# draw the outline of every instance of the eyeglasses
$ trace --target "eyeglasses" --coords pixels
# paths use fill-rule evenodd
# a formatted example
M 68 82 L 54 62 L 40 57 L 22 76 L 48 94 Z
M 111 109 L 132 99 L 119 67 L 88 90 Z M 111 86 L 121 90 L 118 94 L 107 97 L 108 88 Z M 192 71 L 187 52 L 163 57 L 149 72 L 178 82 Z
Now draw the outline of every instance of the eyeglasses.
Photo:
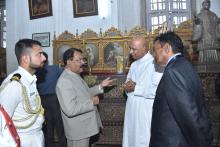
M 85 62 L 85 61 L 82 57 L 81 59 L 76 59 L 71 61 L 81 62 Z

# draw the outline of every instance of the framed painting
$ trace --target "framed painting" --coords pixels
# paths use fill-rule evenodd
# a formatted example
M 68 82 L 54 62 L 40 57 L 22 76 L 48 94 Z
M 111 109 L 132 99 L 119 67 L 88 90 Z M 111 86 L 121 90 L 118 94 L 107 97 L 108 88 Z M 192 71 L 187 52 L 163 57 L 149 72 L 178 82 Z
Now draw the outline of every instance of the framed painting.
M 49 47 L 50 45 L 50 32 L 46 32 L 44 33 L 36 33 L 32 34 L 32 39 L 35 40 L 39 41 L 40 42 L 42 47 Z
M 123 49 L 121 45 L 117 42 L 112 42 L 108 44 L 104 49 L 104 63 L 109 66 L 111 67 L 115 67 L 117 62 L 116 61 L 116 57 L 119 56 L 123 56 Z
M 87 63 L 88 67 L 92 68 L 93 67 L 98 63 L 99 59 L 99 51 L 95 44 L 91 43 L 87 43 L 89 44 L 86 44 L 86 49 L 85 47 L 86 55 Z
M 51 0 L 28 0 L 29 4 L 29 8 L 30 18 L 31 20 L 34 19 L 45 17 L 52 16 L 52 4 Z
M 98 15 L 98 7 L 97 0 L 73 0 L 73 11 L 75 19 L 77 17 L 82 17 L 89 16 Z

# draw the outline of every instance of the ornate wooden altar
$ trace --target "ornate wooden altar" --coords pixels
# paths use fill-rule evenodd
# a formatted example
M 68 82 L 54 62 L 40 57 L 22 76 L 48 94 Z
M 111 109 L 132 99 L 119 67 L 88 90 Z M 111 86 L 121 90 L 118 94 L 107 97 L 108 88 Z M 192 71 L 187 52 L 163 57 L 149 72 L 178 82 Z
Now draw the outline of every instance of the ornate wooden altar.
M 123 92 L 122 84 L 125 80 L 126 74 L 129 68 L 130 62 L 128 54 L 129 52 L 129 43 L 132 37 L 136 35 L 140 35 L 145 36 L 148 46 L 151 51 L 154 37 L 160 32 L 160 28 L 153 33 L 147 31 L 143 28 L 137 27 L 129 31 L 121 32 L 115 28 L 111 28 L 105 32 L 100 31 L 98 34 L 92 30 L 88 29 L 80 35 L 74 35 L 67 31 L 64 32 L 53 40 L 53 54 L 54 64 L 62 66 L 62 55 L 65 50 L 71 47 L 80 48 L 83 52 L 84 57 L 88 60 L 88 64 L 85 69 L 84 78 L 89 85 L 93 85 L 97 83 L 101 80 L 109 76 L 117 80 L 116 86 L 111 89 L 107 89 L 107 92 L 103 96 L 99 107 L 100 113 L 104 128 L 97 144 L 116 144 L 120 145 L 122 142 L 123 122 L 126 98 Z M 205 92 L 205 96 L 211 116 L 213 124 L 214 140 L 213 142 L 215 145 L 220 144 L 220 104 L 219 97 L 220 70 L 218 70 L 217 66 L 202 66 L 197 64 L 196 43 L 192 43 L 192 24 L 191 19 L 182 23 L 179 27 L 174 30 L 183 40 L 185 48 L 185 56 L 193 63 L 195 68 L 198 72 L 202 80 Z

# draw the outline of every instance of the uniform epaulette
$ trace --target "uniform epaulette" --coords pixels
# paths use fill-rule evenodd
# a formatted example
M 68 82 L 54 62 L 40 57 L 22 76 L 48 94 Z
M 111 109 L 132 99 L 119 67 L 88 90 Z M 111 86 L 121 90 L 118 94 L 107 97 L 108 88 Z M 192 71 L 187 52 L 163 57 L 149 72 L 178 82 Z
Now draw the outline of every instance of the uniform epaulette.
M 10 80 L 13 81 L 14 80 L 19 82 L 21 77 L 22 76 L 18 73 L 15 73 Z

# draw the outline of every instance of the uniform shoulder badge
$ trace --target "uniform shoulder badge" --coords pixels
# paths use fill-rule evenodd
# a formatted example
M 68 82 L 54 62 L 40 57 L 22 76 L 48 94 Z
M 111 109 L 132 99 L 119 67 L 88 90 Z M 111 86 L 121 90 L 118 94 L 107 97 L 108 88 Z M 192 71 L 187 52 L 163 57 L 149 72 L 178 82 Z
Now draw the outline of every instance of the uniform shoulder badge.
M 13 80 L 18 81 L 20 81 L 21 75 L 19 73 L 15 73 L 10 80 L 13 81 Z

